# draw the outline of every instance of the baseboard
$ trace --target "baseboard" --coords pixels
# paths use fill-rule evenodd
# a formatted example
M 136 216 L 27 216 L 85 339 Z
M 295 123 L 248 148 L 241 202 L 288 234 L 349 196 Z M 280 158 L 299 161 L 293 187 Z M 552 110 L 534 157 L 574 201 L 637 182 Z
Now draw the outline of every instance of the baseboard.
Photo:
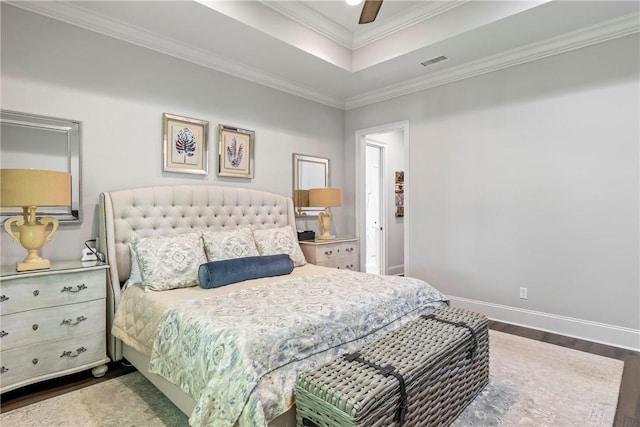
M 402 264 L 398 265 L 388 266 L 387 270 L 387 274 L 390 275 L 403 275 L 404 273 L 404 264 Z
M 451 301 L 452 306 L 478 311 L 493 320 L 539 330 L 558 334 L 640 352 L 640 330 L 563 316 L 513 307 L 453 296 L 447 296 Z

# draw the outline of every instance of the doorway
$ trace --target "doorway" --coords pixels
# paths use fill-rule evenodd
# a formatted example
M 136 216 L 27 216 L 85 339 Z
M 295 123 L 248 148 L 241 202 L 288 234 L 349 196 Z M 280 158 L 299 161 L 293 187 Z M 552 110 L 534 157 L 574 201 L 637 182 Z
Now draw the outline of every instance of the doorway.
M 387 270 L 383 268 L 384 254 L 384 210 L 383 208 L 386 202 L 383 189 L 384 185 L 383 178 L 384 146 L 367 140 L 365 150 L 365 190 L 366 194 L 365 211 L 366 223 L 365 246 L 365 270 L 367 273 L 382 274 Z
M 357 149 L 356 154 L 356 224 L 360 241 L 360 263 L 363 271 L 376 274 L 402 275 L 407 267 L 405 258 L 406 236 L 408 231 L 404 223 L 404 213 L 409 214 L 409 200 L 406 196 L 407 188 L 404 181 L 402 187 L 402 209 L 397 208 L 398 199 L 395 194 L 397 184 L 395 180 L 398 171 L 403 176 L 408 176 L 408 122 L 399 122 L 373 128 L 363 129 L 356 132 Z

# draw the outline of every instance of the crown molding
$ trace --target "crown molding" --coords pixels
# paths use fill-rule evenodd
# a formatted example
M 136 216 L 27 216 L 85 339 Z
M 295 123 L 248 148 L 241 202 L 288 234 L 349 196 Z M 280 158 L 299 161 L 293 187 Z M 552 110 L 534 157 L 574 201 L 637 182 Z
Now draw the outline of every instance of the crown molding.
M 346 28 L 336 23 L 312 8 L 300 2 L 294 1 L 272 1 L 258 0 L 264 5 L 276 11 L 286 17 L 349 49 L 353 49 L 353 42 L 354 36 L 352 32 Z
M 339 44 L 352 50 L 360 48 L 395 33 L 402 31 L 407 28 L 436 16 L 470 1 L 471 0 L 454 0 L 443 2 L 426 2 L 418 4 L 406 13 L 401 15 L 390 16 L 383 22 L 377 23 L 376 27 L 363 27 L 354 32 L 336 23 L 314 9 L 300 2 L 290 1 L 270 1 L 260 0 L 262 4 L 303 25 Z
M 640 32 L 640 13 L 632 13 L 558 36 L 493 55 L 454 67 L 441 70 L 424 77 L 415 78 L 377 90 L 350 97 L 345 100 L 345 110 L 349 110 L 454 82 L 502 69 L 570 51 Z
M 354 33 L 351 48 L 355 50 L 362 47 L 391 35 L 402 31 L 412 26 L 435 17 L 454 8 L 461 6 L 471 0 L 452 0 L 443 2 L 428 2 L 420 3 L 405 14 L 399 15 L 394 15 L 387 18 L 375 27 L 371 28 L 364 27 L 358 30 Z
M 7 4 L 101 34 L 165 54 L 246 80 L 319 103 L 335 108 L 344 109 L 344 103 L 342 99 L 328 96 L 310 88 L 300 85 L 229 59 L 158 34 L 131 25 L 97 13 L 91 12 L 67 2 L 42 2 L 20 1 L 6 1 Z
M 318 91 L 212 53 L 142 29 L 84 9 L 67 2 L 51 2 L 7 1 L 6 3 L 19 8 L 168 55 L 265 86 L 335 108 L 349 110 L 484 74 L 528 62 L 640 32 L 640 13 L 633 13 L 538 42 L 490 56 L 451 68 L 446 68 L 428 75 L 360 94 L 344 99 L 328 96 Z

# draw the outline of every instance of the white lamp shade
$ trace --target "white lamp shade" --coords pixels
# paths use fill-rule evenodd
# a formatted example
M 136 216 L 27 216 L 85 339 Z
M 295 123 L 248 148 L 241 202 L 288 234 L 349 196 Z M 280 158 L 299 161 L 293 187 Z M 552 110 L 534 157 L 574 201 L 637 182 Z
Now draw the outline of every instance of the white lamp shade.
M 341 207 L 343 203 L 342 196 L 342 190 L 339 188 L 333 188 L 327 187 L 325 188 L 313 188 L 309 190 L 309 206 L 316 207 Z
M 53 206 L 70 206 L 71 202 L 71 177 L 70 173 L 61 171 L 53 171 L 29 169 L 0 169 L 0 206 L 5 207 Z

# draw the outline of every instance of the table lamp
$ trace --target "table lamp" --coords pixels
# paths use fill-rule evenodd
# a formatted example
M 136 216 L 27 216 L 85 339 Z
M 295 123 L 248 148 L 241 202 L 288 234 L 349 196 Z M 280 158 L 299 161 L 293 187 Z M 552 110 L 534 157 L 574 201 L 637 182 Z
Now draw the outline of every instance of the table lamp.
M 296 211 L 296 215 L 306 215 L 302 208 L 309 207 L 309 190 L 305 190 L 295 189 L 294 192 L 294 204 Z
M 39 249 L 52 238 L 58 227 L 58 221 L 51 216 L 40 218 L 36 218 L 36 206 L 70 206 L 71 175 L 67 172 L 27 169 L 0 169 L 0 207 L 20 207 L 23 211 L 23 218 L 16 217 L 5 220 L 4 228 L 14 241 L 22 245 L 29 252 L 23 262 L 17 262 L 16 271 L 24 271 L 44 269 L 50 268 L 50 261 L 39 256 Z M 50 224 L 50 231 L 46 232 Z
M 313 188 L 309 190 L 309 206 L 318 207 L 324 207 L 325 211 L 320 213 L 317 217 L 322 228 L 322 234 L 316 239 L 325 240 L 335 239 L 335 235 L 330 235 L 331 221 L 331 215 L 329 211 L 330 207 L 342 207 L 342 190 L 339 188 Z

